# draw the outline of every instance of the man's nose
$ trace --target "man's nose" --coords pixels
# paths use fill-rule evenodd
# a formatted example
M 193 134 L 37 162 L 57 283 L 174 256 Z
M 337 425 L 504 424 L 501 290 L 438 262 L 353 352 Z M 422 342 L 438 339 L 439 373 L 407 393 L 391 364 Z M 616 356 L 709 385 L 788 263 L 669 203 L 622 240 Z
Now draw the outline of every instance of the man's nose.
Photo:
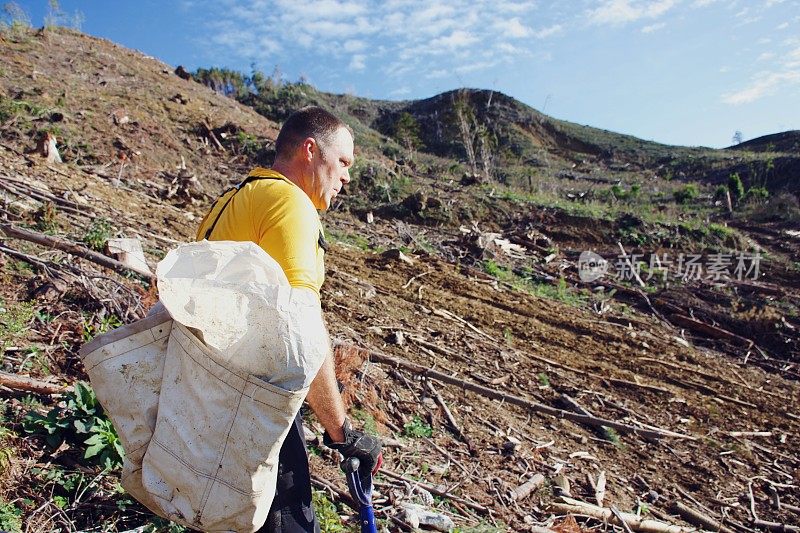
M 343 183 L 344 184 L 348 184 L 351 180 L 350 174 L 349 173 L 349 169 L 346 169 L 344 174 L 341 179 L 341 180 Z

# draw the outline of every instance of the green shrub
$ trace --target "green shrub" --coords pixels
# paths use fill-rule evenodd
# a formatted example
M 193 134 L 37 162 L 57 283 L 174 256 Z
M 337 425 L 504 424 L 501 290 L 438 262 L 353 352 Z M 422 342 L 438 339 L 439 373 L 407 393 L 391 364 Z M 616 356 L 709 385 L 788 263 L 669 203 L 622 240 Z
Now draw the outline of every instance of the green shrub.
M 0 531 L 3 531 L 11 533 L 18 533 L 22 531 L 22 511 L 13 504 L 5 502 L 4 500 L 0 499 Z
M 769 196 L 769 192 L 766 188 L 762 187 L 751 187 L 747 192 L 745 196 L 745 200 L 750 202 L 759 203 L 765 201 Z
M 737 203 L 745 196 L 745 191 L 744 186 L 740 177 L 738 173 L 732 173 L 729 177 L 728 184 L 728 188 L 730 192 L 733 203 Z
M 94 322 L 95 317 L 87 313 L 82 316 L 82 338 L 84 342 L 88 342 L 98 335 L 105 333 L 123 325 L 119 318 L 114 315 L 107 315 L 100 317 L 96 325 Z
M 55 448 L 65 442 L 84 448 L 84 459 L 90 459 L 110 470 L 121 467 L 124 452 L 114 427 L 105 415 L 91 387 L 83 382 L 77 382 L 73 390 L 67 394 L 64 400 L 45 415 L 34 412 L 27 413 L 23 421 L 23 427 L 26 432 L 43 436 L 50 447 Z
M 403 434 L 407 437 L 416 438 L 427 437 L 431 437 L 433 432 L 431 426 L 423 420 L 419 416 L 415 415 L 410 422 L 406 423 L 403 428 Z
M 110 222 L 103 218 L 97 218 L 90 223 L 82 240 L 92 249 L 99 252 L 103 251 L 106 244 L 109 239 L 113 234 L 113 228 Z
M 624 189 L 621 185 L 617 184 L 613 185 L 610 190 L 611 194 L 618 200 L 623 201 L 630 201 L 635 200 L 639 196 L 641 189 L 641 185 L 637 183 L 633 183 L 628 190 Z
M 696 184 L 688 184 L 677 190 L 672 193 L 676 202 L 680 204 L 684 204 L 696 198 L 699 194 L 699 190 Z
M 11 346 L 18 340 L 22 338 L 29 325 L 34 318 L 34 307 L 32 303 L 26 302 L 15 304 L 7 304 L 4 300 L 0 299 L 0 360 L 2 360 L 2 354 L 7 347 Z
M 342 524 L 335 504 L 328 499 L 325 492 L 315 490 L 312 494 L 312 501 L 317 519 L 318 519 L 321 531 L 327 533 L 342 533 L 348 530 Z
M 490 259 L 483 262 L 483 270 L 488 274 L 494 277 L 500 277 L 502 273 L 506 270 L 501 267 L 493 260 Z

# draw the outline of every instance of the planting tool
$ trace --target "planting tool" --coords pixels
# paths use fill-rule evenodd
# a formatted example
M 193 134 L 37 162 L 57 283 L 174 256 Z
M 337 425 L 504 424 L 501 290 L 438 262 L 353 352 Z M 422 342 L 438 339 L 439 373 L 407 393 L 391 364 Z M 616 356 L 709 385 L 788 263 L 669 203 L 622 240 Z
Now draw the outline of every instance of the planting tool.
M 377 533 L 377 529 L 372 504 L 372 490 L 371 473 L 369 474 L 369 482 L 367 488 L 362 485 L 359 469 L 360 462 L 358 458 L 352 457 L 344 460 L 341 466 L 346 475 L 347 482 L 350 493 L 352 497 L 359 505 L 359 520 L 361 533 Z

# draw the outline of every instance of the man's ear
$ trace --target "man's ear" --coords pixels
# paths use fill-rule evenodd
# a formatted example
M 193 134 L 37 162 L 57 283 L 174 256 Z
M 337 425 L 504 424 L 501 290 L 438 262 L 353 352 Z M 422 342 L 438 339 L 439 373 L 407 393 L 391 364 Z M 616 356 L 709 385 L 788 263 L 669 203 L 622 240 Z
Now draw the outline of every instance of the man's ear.
M 311 137 L 307 137 L 303 142 L 301 146 L 301 151 L 303 159 L 309 162 L 315 157 L 317 149 L 317 144 L 315 139 Z

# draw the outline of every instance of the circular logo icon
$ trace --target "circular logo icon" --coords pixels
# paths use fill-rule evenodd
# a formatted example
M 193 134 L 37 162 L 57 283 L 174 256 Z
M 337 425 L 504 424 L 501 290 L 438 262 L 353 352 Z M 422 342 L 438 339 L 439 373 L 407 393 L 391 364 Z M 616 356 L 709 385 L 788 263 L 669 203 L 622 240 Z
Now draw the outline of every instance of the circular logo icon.
M 583 251 L 580 255 L 578 261 L 578 270 L 581 281 L 589 283 L 602 277 L 607 273 L 608 267 L 608 262 L 601 256 L 591 251 Z

